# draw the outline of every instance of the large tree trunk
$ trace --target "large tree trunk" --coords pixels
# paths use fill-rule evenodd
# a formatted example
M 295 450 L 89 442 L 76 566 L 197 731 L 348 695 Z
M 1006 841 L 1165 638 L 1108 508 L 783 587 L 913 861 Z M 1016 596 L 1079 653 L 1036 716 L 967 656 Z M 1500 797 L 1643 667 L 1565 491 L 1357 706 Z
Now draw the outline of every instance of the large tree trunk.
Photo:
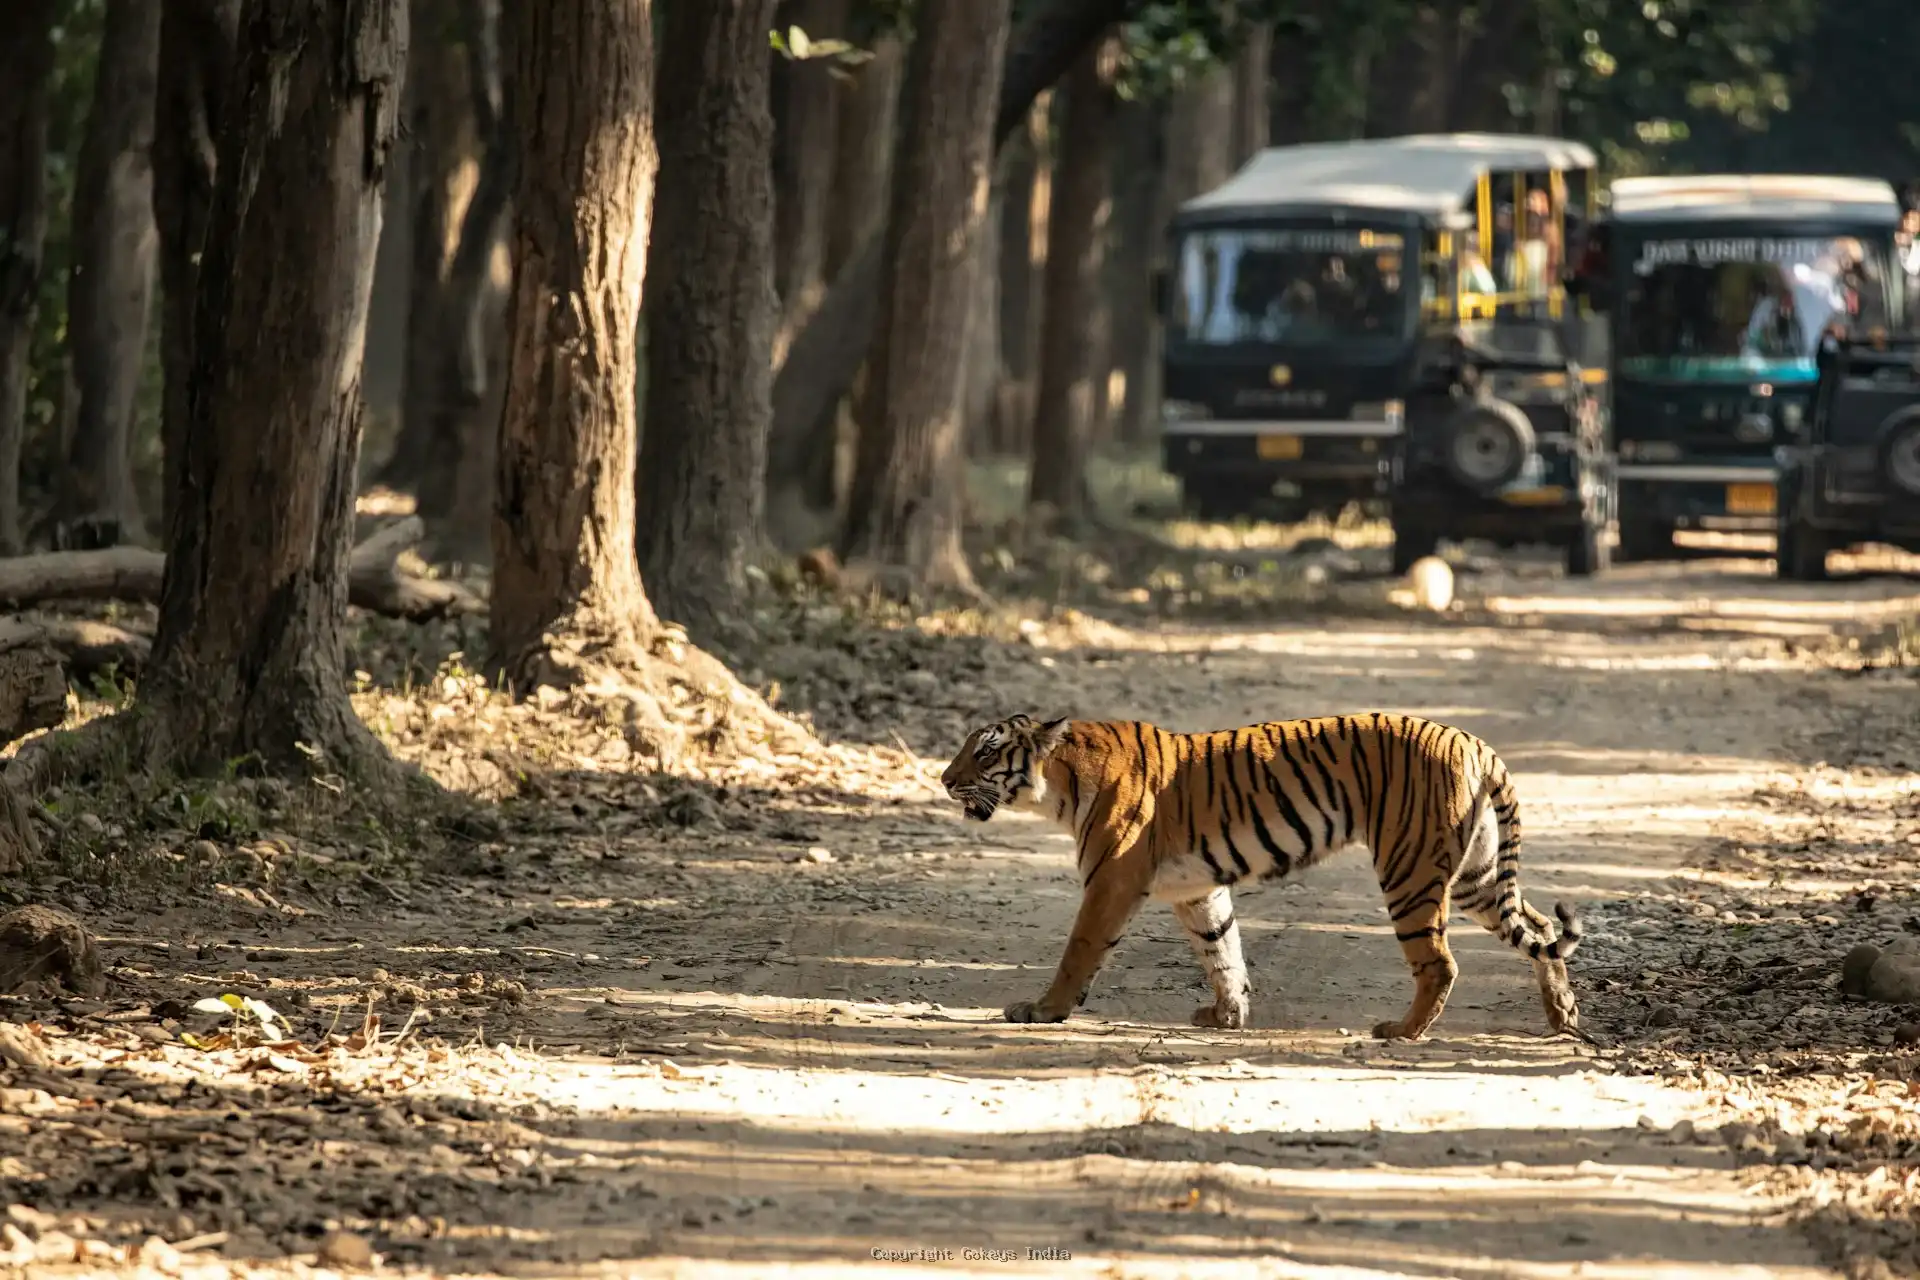
M 47 217 L 45 175 L 56 0 L 10 0 L 0 7 L 0 555 L 18 554 L 22 547 L 18 484 L 25 423 L 28 362 L 37 309 Z
M 193 329 L 201 259 L 217 176 L 217 146 L 228 92 L 240 0 L 169 0 L 163 5 L 153 158 L 154 208 L 161 246 L 160 273 L 162 286 L 161 343 L 162 368 L 163 540 L 171 541 L 172 520 L 183 481 L 193 361 Z
M 868 354 L 881 304 L 883 242 L 871 237 L 834 281 L 808 323 L 796 334 L 779 369 L 774 385 L 773 457 L 782 458 L 794 436 L 803 436 L 842 398 Z M 1099 39 L 1106 29 L 1142 7 L 1143 0 L 1052 0 L 1022 24 L 1009 49 L 991 136 L 996 148 L 1021 126 L 1035 98 L 1057 80 L 1085 49 Z
M 771 279 L 773 244 L 769 231 L 774 195 L 766 157 L 773 129 L 769 108 L 767 35 L 775 0 L 706 0 L 699 4 L 672 4 L 664 16 L 655 128 L 659 149 L 659 174 L 647 273 L 649 356 L 644 438 L 641 445 L 639 551 L 642 576 L 657 614 L 702 635 L 715 633 L 744 604 L 746 566 L 761 537 L 775 305 Z
M 1000 227 L 995 243 L 999 315 L 997 324 L 1003 378 L 995 393 L 993 445 L 995 453 L 1022 457 L 1030 454 L 1035 375 L 1039 364 L 1041 270 L 1045 260 L 1052 176 L 1050 95 L 1043 95 L 1029 113 L 1025 127 L 1015 133 L 1001 153 Z
M 652 19 L 649 0 L 577 0 L 566 4 L 521 4 L 503 9 L 503 56 L 513 85 L 512 112 L 518 147 L 512 286 L 508 306 L 509 350 L 500 437 L 493 543 L 491 659 L 518 688 L 567 679 L 555 661 L 552 637 L 620 647 L 644 640 L 655 623 L 639 574 L 634 540 L 635 508 L 637 339 L 657 157 L 652 127 Z
M 995 119 L 1010 0 L 970 0 L 965 5 L 923 7 L 903 83 L 902 118 L 881 276 L 879 332 L 860 418 L 860 440 L 842 547 L 844 555 L 906 568 L 921 586 L 975 589 L 960 543 L 965 486 L 958 414 L 967 327 L 983 221 L 988 215 Z
M 775 191 L 774 274 L 783 331 L 801 324 L 817 303 L 824 286 L 823 258 L 835 167 L 838 95 L 826 61 L 779 59 L 774 74 L 778 124 L 772 140 Z M 780 7 L 780 29 L 798 26 L 812 39 L 846 37 L 849 13 L 849 0 L 786 0 Z M 768 21 L 762 24 L 762 50 L 755 52 L 756 60 L 764 60 Z
M 139 688 L 138 706 L 156 735 L 147 745 L 170 764 L 211 769 L 249 753 L 282 770 L 310 770 L 316 752 L 330 769 L 365 774 L 387 759 L 351 708 L 344 682 L 342 645 L 361 421 L 362 342 L 381 223 L 383 178 L 397 133 L 408 25 L 404 1 L 286 0 L 249 3 L 238 36 L 233 102 L 221 129 L 218 175 L 204 244 L 204 275 L 194 310 L 190 410 L 152 662 Z
M 1135 102 L 1123 104 L 1118 114 L 1113 249 L 1108 266 L 1112 321 L 1111 336 L 1112 362 L 1122 375 L 1117 437 L 1132 445 L 1149 438 L 1147 411 L 1158 399 L 1158 320 L 1153 307 L 1152 272 L 1165 259 L 1163 194 L 1165 167 L 1165 113 L 1160 102 Z
M 1106 43 L 1089 49 L 1069 72 L 1061 88 L 1062 115 L 1049 218 L 1038 383 L 1036 391 L 1028 504 L 1048 504 L 1060 518 L 1073 525 L 1086 517 L 1086 460 L 1104 402 L 1108 350 L 1103 283 L 1110 202 L 1114 107 L 1113 76 L 1118 60 L 1118 48 Z
M 150 0 L 110 0 L 106 7 L 98 76 L 78 160 L 72 208 L 73 263 L 68 290 L 68 351 L 78 406 L 56 513 L 63 523 L 87 522 L 99 527 L 106 541 L 145 541 L 147 531 L 130 464 L 135 399 L 144 362 L 158 240 L 153 205 L 153 154 L 161 8 Z
M 999 331 L 999 260 L 998 239 L 1002 220 L 1001 205 L 1005 195 L 996 184 L 980 234 L 969 313 L 962 378 L 961 418 L 968 456 L 985 456 L 993 453 L 995 396 L 1002 380 Z

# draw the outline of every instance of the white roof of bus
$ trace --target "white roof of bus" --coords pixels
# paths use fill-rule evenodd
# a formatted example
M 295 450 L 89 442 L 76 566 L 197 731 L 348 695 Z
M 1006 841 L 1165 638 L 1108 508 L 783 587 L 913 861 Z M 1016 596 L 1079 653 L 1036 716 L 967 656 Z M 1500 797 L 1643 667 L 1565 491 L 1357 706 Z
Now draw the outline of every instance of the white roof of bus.
M 1611 185 L 1611 217 L 1615 222 L 1672 221 L 1861 219 L 1891 224 L 1899 220 L 1899 204 L 1892 186 L 1883 180 L 1814 175 L 1693 175 L 1689 176 L 1621 178 Z
M 1556 138 L 1525 135 L 1459 133 L 1301 145 L 1261 150 L 1226 183 L 1181 204 L 1181 213 L 1236 209 L 1274 209 L 1289 206 L 1348 206 L 1443 216 L 1464 209 L 1473 198 L 1478 176 L 1487 171 L 1591 168 L 1596 162 L 1594 153 L 1581 143 Z

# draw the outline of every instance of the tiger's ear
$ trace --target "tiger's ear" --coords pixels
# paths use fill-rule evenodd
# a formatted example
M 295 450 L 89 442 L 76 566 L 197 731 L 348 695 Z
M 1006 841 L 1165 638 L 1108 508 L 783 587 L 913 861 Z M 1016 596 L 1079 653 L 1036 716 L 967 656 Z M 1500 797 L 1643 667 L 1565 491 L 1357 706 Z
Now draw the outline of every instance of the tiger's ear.
M 1015 713 L 1008 717 L 1006 722 L 1009 726 L 1018 729 L 1026 729 L 1034 724 L 1033 719 L 1024 713 Z
M 1064 742 L 1071 720 L 1063 718 L 1040 724 L 1034 739 L 1036 749 L 1044 758 Z

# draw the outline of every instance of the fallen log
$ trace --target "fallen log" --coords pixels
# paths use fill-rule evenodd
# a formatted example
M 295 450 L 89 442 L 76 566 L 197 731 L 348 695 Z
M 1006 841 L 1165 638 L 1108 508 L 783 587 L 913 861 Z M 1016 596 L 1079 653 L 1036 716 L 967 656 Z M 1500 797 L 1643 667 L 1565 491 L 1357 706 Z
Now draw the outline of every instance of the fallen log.
M 144 548 L 118 547 L 99 551 L 52 552 L 0 560 L 0 606 L 20 608 L 57 600 L 110 600 L 158 603 L 165 571 L 165 555 Z M 403 573 L 395 562 L 398 555 L 422 539 L 425 527 L 417 517 L 408 517 L 370 536 L 353 550 L 349 571 L 349 603 L 383 615 L 418 621 L 481 611 L 483 604 L 475 594 L 461 584 Z
M 93 620 L 46 615 L 30 615 L 27 621 L 42 630 L 48 643 L 61 657 L 69 679 L 85 681 L 110 669 L 123 676 L 137 677 L 151 653 L 151 637 L 113 624 Z

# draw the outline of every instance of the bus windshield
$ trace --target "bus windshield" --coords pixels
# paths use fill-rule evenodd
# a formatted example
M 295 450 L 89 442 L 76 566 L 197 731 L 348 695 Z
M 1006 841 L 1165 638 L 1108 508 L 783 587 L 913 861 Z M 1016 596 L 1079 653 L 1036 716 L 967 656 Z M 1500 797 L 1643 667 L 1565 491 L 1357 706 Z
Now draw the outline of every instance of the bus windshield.
M 1887 300 L 1878 267 L 1853 237 L 1784 238 L 1732 236 L 1643 241 L 1635 248 L 1622 307 L 1619 367 L 1621 374 L 1684 380 L 1749 379 L 1756 377 L 1814 376 L 1818 336 L 1835 320 L 1850 324 L 1885 324 Z
M 1411 330 L 1415 313 L 1403 272 L 1404 236 L 1399 231 L 1344 227 L 1316 229 L 1216 229 L 1192 232 L 1181 241 L 1177 282 L 1171 300 L 1170 335 L 1175 341 L 1208 346 L 1247 344 L 1321 345 L 1352 340 L 1405 340 Z

